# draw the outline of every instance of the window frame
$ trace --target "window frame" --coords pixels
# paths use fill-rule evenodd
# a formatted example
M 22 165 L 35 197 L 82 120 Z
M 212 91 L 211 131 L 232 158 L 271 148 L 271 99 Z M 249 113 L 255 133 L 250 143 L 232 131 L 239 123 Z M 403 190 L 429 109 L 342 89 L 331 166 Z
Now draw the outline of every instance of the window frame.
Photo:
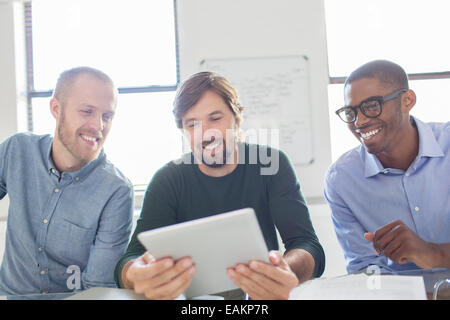
M 33 132 L 34 130 L 32 98 L 47 98 L 53 96 L 53 90 L 36 90 L 34 86 L 33 48 L 32 29 L 32 5 L 31 1 L 26 1 L 24 4 L 24 18 L 25 40 L 26 62 L 26 80 L 27 128 L 28 131 Z M 162 85 L 134 86 L 128 87 L 119 87 L 118 90 L 119 94 L 151 93 L 154 92 L 172 92 L 176 91 L 180 82 L 179 59 L 179 44 L 178 31 L 177 8 L 177 0 L 172 0 L 173 2 L 174 25 L 175 39 L 175 54 L 176 84 Z

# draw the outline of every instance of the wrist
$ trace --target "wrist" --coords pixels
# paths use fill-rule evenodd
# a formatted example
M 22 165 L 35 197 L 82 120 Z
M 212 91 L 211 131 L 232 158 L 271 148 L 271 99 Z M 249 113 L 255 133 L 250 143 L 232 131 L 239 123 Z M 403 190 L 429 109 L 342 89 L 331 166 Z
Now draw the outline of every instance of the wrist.
M 437 268 L 444 267 L 445 256 L 444 251 L 439 244 L 431 243 L 430 243 L 432 246 L 432 256 L 431 267 L 433 268 Z
M 126 272 L 127 274 L 128 269 L 133 263 L 135 259 L 130 259 L 132 260 L 127 261 L 125 265 L 123 266 L 121 274 L 121 277 L 123 288 L 128 289 L 133 289 L 134 287 L 133 283 L 127 279 Z

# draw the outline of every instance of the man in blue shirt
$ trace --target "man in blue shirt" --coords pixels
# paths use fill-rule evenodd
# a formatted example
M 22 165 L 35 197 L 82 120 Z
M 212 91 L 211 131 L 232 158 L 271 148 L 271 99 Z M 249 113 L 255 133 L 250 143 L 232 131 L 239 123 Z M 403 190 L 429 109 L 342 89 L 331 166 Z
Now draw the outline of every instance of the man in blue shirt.
M 337 236 L 346 258 L 348 273 L 356 272 L 372 265 L 378 265 L 384 273 L 415 269 L 450 268 L 450 123 L 424 123 L 408 114 L 416 102 L 415 93 L 409 89 L 407 75 L 401 67 L 389 61 L 379 60 L 367 63 L 355 70 L 347 79 L 344 88 L 345 107 L 335 111 L 362 144 L 342 155 L 328 170 L 325 181 L 325 196 L 330 206 L 332 218 Z
M 115 286 L 113 271 L 117 262 L 126 249 L 132 225 L 133 191 L 130 181 L 108 161 L 102 147 L 109 132 L 116 107 L 117 92 L 111 79 L 101 71 L 86 67 L 80 67 L 63 72 L 58 80 L 49 108 L 56 121 L 55 137 L 48 135 L 39 136 L 29 133 L 17 133 L 0 144 L 0 200 L 8 193 L 10 201 L 8 213 L 5 250 L 0 271 L 0 295 L 64 292 L 98 286 Z

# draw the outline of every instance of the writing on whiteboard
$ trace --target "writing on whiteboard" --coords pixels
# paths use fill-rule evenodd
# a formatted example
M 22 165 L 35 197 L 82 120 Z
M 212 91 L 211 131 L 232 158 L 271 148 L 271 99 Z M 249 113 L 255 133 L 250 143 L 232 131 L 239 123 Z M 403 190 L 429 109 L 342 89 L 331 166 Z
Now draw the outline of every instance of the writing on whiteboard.
M 266 144 L 279 148 L 285 152 L 294 164 L 301 165 L 308 164 L 313 161 L 312 126 L 309 79 L 308 59 L 304 56 L 287 56 L 285 57 L 254 58 L 206 59 L 200 63 L 200 70 L 205 71 L 213 71 L 227 78 L 237 90 L 241 103 L 244 107 L 244 120 L 242 124 L 243 130 L 256 129 L 279 129 L 279 145 L 273 145 L 270 141 Z

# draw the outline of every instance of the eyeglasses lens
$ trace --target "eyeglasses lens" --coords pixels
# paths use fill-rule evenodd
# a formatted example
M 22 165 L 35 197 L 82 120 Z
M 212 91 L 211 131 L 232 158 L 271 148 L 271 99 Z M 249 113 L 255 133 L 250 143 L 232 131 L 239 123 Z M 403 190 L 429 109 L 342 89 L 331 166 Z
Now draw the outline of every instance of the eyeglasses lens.
M 369 117 L 375 117 L 379 116 L 381 109 L 381 107 L 379 101 L 375 100 L 371 101 L 368 101 L 364 103 L 361 105 L 361 109 L 364 114 Z
M 355 118 L 355 113 L 352 109 L 348 108 L 349 109 L 344 109 L 339 112 L 339 117 L 345 122 L 353 122 Z

